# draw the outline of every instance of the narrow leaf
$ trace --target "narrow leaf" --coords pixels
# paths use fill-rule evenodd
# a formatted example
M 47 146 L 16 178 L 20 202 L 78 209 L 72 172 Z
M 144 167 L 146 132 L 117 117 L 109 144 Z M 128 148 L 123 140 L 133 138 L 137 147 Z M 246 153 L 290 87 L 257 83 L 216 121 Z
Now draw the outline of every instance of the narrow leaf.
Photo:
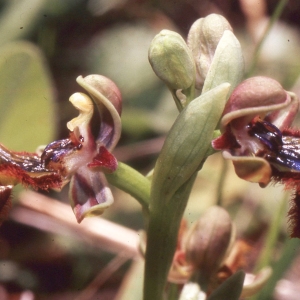
M 224 282 L 215 290 L 213 292 L 209 297 L 207 300 L 222 300 L 227 299 L 234 300 L 238 300 L 241 294 L 243 286 L 245 275 L 246 274 L 242 271 L 238 271 Z

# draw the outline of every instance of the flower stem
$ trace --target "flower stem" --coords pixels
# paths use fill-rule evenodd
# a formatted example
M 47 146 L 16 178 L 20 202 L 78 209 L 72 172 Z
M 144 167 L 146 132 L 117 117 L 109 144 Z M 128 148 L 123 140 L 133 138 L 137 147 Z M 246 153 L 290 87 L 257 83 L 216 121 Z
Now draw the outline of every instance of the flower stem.
M 279 203 L 278 203 L 276 211 L 274 215 L 273 220 L 271 220 L 271 224 L 267 234 L 266 240 L 261 254 L 255 267 L 256 271 L 257 272 L 261 270 L 263 268 L 267 266 L 272 264 L 272 257 L 278 237 L 280 233 L 281 226 L 281 222 L 283 218 L 286 213 L 287 195 L 286 195 L 284 196 L 283 196 Z M 251 300 L 255 300 L 262 299 L 260 293 L 251 298 Z M 268 287 L 270 283 L 268 283 L 267 287 Z M 263 294 L 264 292 L 265 288 L 262 292 Z M 274 269 L 273 272 L 275 271 Z M 272 291 L 274 290 L 273 288 Z
M 222 166 L 221 170 L 220 177 L 217 184 L 217 196 L 216 194 L 217 201 L 217 205 L 222 206 L 223 198 L 223 189 L 227 173 L 228 167 L 228 161 L 224 159 L 222 162 Z
M 258 271 L 267 266 L 270 265 L 272 258 L 273 251 L 274 251 L 277 240 L 280 233 L 282 221 L 283 220 L 285 215 L 286 215 L 286 208 L 288 200 L 288 196 L 289 195 L 285 194 L 277 205 L 277 207 L 275 210 L 273 218 L 271 221 L 270 227 L 267 234 L 264 247 L 256 265 L 255 269 Z
M 124 191 L 132 196 L 141 204 L 146 213 L 149 209 L 150 189 L 150 182 L 147 178 L 137 171 L 124 163 L 118 162 L 118 167 L 116 171 L 110 174 L 106 174 L 106 177 L 109 183 Z

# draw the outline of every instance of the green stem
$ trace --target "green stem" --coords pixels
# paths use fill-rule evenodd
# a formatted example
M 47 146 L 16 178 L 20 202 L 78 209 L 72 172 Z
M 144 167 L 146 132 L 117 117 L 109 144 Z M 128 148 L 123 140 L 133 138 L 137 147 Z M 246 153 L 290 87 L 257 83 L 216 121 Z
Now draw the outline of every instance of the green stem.
M 252 63 L 250 67 L 246 77 L 250 77 L 253 73 L 255 69 L 258 62 L 259 57 L 262 47 L 262 46 L 270 31 L 274 24 L 279 18 L 282 13 L 283 10 L 288 2 L 288 0 L 280 0 L 276 7 L 275 11 L 274 12 L 271 17 L 267 27 L 264 32 L 263 35 L 257 45 L 253 56 Z
M 151 182 L 144 176 L 134 169 L 127 165 L 123 163 L 119 162 L 117 170 L 115 172 L 105 175 L 109 183 L 124 191 L 134 197 L 143 207 L 144 211 L 149 212 L 150 186 Z
M 269 229 L 267 234 L 265 243 L 255 268 L 255 272 L 259 271 L 263 268 L 272 264 L 272 258 L 277 240 L 280 233 L 281 225 L 283 219 L 286 213 L 286 205 L 288 196 L 286 194 L 280 201 L 278 205 Z M 254 296 L 250 299 L 255 300 L 262 299 L 259 294 Z
M 147 239 L 147 248 L 145 256 L 145 270 L 144 293 L 144 300 L 161 300 L 169 271 L 176 248 L 178 233 L 182 217 L 193 185 L 197 175 L 197 171 L 192 177 L 179 188 L 168 202 L 162 200 L 160 208 L 150 212 L 150 218 Z
M 179 286 L 177 284 L 173 283 L 169 283 L 167 289 L 167 300 L 178 300 L 179 296 Z

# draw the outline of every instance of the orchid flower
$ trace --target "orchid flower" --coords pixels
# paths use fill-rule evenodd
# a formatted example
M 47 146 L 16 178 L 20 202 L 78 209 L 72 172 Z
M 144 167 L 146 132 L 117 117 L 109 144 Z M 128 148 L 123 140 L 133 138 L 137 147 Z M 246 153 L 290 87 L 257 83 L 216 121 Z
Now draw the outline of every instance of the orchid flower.
M 99 75 L 90 75 L 84 78 L 80 76 L 77 80 L 78 84 L 88 92 L 89 96 L 83 93 L 75 93 L 70 97 L 70 101 L 79 112 L 79 116 L 66 123 L 70 133 L 69 138 L 52 142 L 45 147 L 40 155 L 33 153 L 14 153 L 1 146 L 0 151 L 0 185 L 6 188 L 0 189 L 3 203 L 8 203 L 7 189 L 11 189 L 13 185 L 19 183 L 46 190 L 50 188 L 60 188 L 70 181 L 69 197 L 78 222 L 82 221 L 84 217 L 100 214 L 113 203 L 113 197 L 104 174 L 115 171 L 118 164 L 116 159 L 111 153 L 120 138 L 121 130 L 121 94 L 116 85 L 106 77 Z M 90 124 L 94 111 L 94 105 L 98 108 L 100 119 L 100 128 L 98 136 L 94 137 L 91 130 Z
M 298 111 L 299 101 L 295 94 L 284 90 L 278 82 L 272 79 L 265 77 L 254 77 L 246 80 L 236 87 L 226 105 L 220 123 L 222 135 L 214 140 L 211 145 L 218 150 L 223 150 L 223 154 L 224 158 L 232 160 L 235 168 L 236 174 L 241 178 L 253 182 L 257 182 L 263 187 L 272 181 L 282 183 L 289 189 L 293 189 L 295 193 L 292 199 L 289 214 L 289 221 L 291 237 L 300 237 L 300 159 L 299 155 L 300 147 L 300 132 L 292 129 L 290 127 Z

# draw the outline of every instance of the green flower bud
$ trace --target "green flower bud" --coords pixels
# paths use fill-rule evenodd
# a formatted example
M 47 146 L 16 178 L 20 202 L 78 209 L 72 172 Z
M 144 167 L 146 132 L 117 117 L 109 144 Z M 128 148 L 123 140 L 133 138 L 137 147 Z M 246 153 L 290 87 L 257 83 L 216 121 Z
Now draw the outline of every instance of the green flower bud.
M 151 43 L 148 54 L 150 63 L 154 71 L 159 78 L 166 83 L 171 90 L 176 90 L 180 89 L 185 90 L 189 88 L 194 84 L 195 78 L 195 67 L 193 58 L 190 50 L 182 37 L 178 33 L 167 30 L 162 30 L 159 34 L 155 36 Z
M 216 14 L 211 14 L 204 18 L 201 18 L 194 22 L 189 32 L 187 42 L 188 45 L 191 50 L 196 63 L 196 88 L 201 89 L 208 72 L 211 64 L 218 44 L 225 30 L 232 30 L 232 29 L 229 23 L 223 16 Z

